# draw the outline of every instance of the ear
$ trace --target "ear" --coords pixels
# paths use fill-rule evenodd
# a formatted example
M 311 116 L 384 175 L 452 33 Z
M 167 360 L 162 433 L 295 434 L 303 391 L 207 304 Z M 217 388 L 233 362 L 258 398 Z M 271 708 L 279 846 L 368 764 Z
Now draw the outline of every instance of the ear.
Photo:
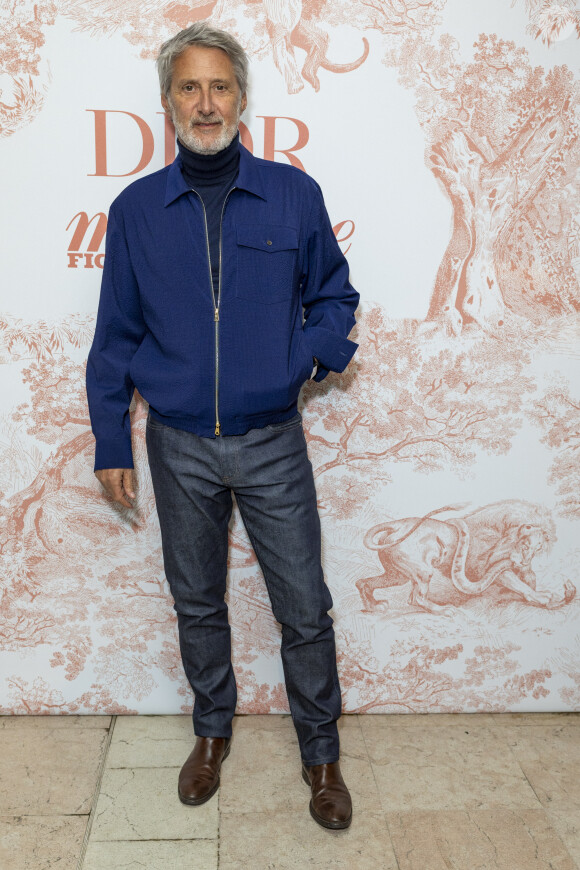
M 168 100 L 166 95 L 165 94 L 161 94 L 161 103 L 165 113 L 170 116 L 170 109 Z
M 245 110 L 247 106 L 247 96 L 245 92 L 242 96 L 240 110 L 240 114 L 242 114 Z

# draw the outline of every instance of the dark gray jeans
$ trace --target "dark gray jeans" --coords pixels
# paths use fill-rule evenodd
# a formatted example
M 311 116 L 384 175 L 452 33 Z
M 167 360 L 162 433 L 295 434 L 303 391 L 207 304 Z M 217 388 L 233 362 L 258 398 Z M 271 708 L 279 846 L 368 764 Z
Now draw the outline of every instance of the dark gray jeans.
M 225 600 L 229 523 L 233 491 L 251 542 L 263 572 L 274 615 L 282 627 L 281 654 L 288 699 L 303 762 L 308 765 L 336 762 L 340 756 L 337 721 L 341 713 L 341 696 L 337 671 L 333 621 L 328 612 L 333 602 L 322 573 L 320 526 L 312 470 L 308 457 L 300 414 L 286 422 L 252 430 L 244 435 L 206 438 L 159 423 L 149 415 L 146 433 L 147 449 L 161 531 L 165 571 L 177 614 L 181 655 L 185 671 L 194 693 L 193 723 L 195 735 L 229 737 L 237 700 L 237 689 L 231 661 L 231 636 Z

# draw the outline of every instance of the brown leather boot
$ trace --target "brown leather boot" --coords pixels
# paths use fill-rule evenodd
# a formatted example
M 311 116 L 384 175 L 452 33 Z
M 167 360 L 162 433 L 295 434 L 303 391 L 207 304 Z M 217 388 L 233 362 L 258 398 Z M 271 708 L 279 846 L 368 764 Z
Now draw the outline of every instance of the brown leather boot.
M 341 829 L 346 828 L 350 825 L 352 818 L 352 806 L 350 794 L 341 774 L 339 762 L 310 766 L 302 765 L 302 775 L 305 782 L 311 787 L 312 797 L 310 804 L 310 812 L 315 821 L 324 827 L 332 829 Z
M 178 795 L 182 803 L 190 805 L 199 805 L 210 799 L 217 790 L 220 784 L 220 772 L 221 764 L 230 752 L 231 738 L 213 737 L 197 737 L 194 748 L 180 771 L 178 782 Z

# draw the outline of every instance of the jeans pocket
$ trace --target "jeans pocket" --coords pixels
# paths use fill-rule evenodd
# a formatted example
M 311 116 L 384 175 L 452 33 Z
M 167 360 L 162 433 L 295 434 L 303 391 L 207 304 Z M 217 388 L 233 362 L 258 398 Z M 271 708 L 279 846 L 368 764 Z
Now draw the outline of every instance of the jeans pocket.
M 146 427 L 152 429 L 157 429 L 161 430 L 169 428 L 164 424 L 158 421 L 152 417 L 149 410 L 146 422 Z
M 278 423 L 267 424 L 267 429 L 273 432 L 283 432 L 301 426 L 302 420 L 302 415 L 298 412 L 296 415 L 288 420 Z

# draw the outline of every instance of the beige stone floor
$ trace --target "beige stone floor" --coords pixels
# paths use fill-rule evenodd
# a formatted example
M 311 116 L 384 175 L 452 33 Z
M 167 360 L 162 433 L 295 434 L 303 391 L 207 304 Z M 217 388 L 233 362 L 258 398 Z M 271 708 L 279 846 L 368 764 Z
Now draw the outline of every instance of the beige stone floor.
M 190 716 L 92 716 L 0 717 L 0 870 L 128 870 L 135 867 L 150 870 L 289 870 L 293 868 L 346 868 L 358 870 L 570 870 L 580 867 L 580 714 L 431 714 L 343 716 L 340 721 L 342 771 L 353 796 L 353 823 L 347 831 L 325 831 L 308 815 L 309 788 L 302 782 L 296 736 L 289 716 L 236 716 L 231 754 L 223 764 L 221 790 L 207 803 L 197 808 L 182 806 L 176 794 L 177 775 L 194 742 Z

